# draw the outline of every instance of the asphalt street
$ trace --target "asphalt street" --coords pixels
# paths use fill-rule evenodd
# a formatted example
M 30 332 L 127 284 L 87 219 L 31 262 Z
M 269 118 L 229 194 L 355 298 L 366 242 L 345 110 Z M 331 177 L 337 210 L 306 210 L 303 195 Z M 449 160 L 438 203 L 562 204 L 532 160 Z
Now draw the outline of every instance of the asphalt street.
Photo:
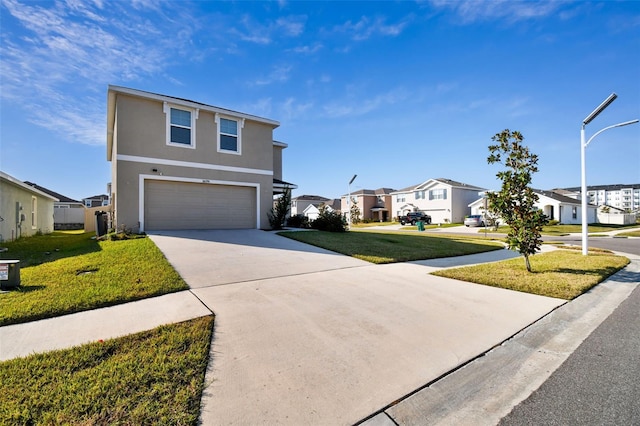
M 553 425 L 640 425 L 640 348 L 640 287 L 637 287 L 625 301 L 594 331 L 547 381 L 527 399 L 514 408 L 499 424 L 504 426 L 540 424 Z M 589 246 L 633 254 L 640 254 L 640 240 L 623 238 L 594 237 L 589 239 Z M 581 245 L 581 237 L 570 236 L 557 238 L 570 244 Z M 632 282 L 640 282 L 640 274 L 630 272 L 628 279 Z
M 588 246 L 590 247 L 599 248 L 626 253 L 640 255 L 640 240 L 632 238 L 606 237 L 590 237 L 588 240 Z M 555 241 L 561 241 L 567 244 L 569 244 L 581 246 L 581 236 L 567 236 L 565 237 L 558 237 L 548 238 Z M 547 239 L 545 236 L 543 240 Z
M 629 297 L 606 319 L 551 376 L 546 382 L 527 399 L 514 408 L 499 424 L 503 426 L 524 425 L 640 425 L 640 287 L 636 287 Z M 629 273 L 629 279 L 638 282 L 640 278 L 639 273 Z

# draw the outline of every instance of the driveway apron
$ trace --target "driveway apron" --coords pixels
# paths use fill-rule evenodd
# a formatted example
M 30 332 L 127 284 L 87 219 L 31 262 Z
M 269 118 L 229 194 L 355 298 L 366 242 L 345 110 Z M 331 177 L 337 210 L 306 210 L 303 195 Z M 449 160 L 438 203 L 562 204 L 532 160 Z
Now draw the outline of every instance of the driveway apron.
M 563 303 L 562 300 L 467 283 L 429 275 L 434 268 L 417 263 L 374 265 L 312 247 L 263 231 L 192 231 L 150 236 L 198 296 L 216 315 L 210 360 L 202 403 L 201 422 L 206 425 L 237 424 L 352 424 L 490 349 Z

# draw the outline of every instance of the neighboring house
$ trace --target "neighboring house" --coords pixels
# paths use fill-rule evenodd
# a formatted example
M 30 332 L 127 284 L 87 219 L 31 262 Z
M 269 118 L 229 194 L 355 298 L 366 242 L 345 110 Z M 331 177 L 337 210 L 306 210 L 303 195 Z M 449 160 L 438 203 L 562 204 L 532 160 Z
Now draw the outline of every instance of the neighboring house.
M 28 181 L 25 181 L 24 183 L 41 191 L 57 199 L 59 201 L 54 202 L 53 210 L 54 220 L 54 230 L 78 230 L 84 228 L 85 216 L 85 211 L 83 202 L 75 200 L 36 184 Z
M 605 185 L 587 186 L 587 203 L 595 205 L 606 205 L 624 210 L 628 212 L 640 211 L 640 184 L 625 184 Z M 562 190 L 570 192 L 573 198 L 581 199 L 581 187 L 562 188 Z
M 335 210 L 329 204 L 321 203 L 313 204 L 308 205 L 302 213 L 306 217 L 307 217 L 310 222 L 317 219 L 323 206 L 330 212 L 332 212 Z
M 561 195 L 554 191 L 545 191 L 534 189 L 534 191 L 538 196 L 537 208 L 543 211 L 549 220 L 555 220 L 563 224 L 581 224 L 581 201 L 576 199 Z M 486 207 L 486 199 L 483 197 L 469 204 L 471 210 L 471 214 L 483 214 Z M 592 205 L 588 205 L 587 217 L 589 223 L 597 223 L 596 212 L 597 206 Z M 501 222 L 503 220 L 497 219 Z
M 443 178 L 437 179 L 430 179 L 422 183 L 392 193 L 393 199 L 393 211 L 395 216 L 402 216 L 409 212 L 419 211 L 430 215 L 433 223 L 463 223 L 465 216 L 470 214 L 469 204 L 476 200 L 481 192 L 487 189 Z
M 282 180 L 282 151 L 288 144 L 273 140 L 273 131 L 280 125 L 277 121 L 184 99 L 122 87 L 109 86 L 107 109 L 107 159 L 112 163 L 111 202 L 113 213 L 113 228 L 146 231 L 176 229 L 194 229 L 269 228 L 268 214 L 273 206 L 273 196 L 282 192 L 287 187 L 295 190 L 296 186 Z
M 342 212 L 341 207 L 341 199 L 332 199 L 327 202 L 324 204 L 331 208 L 331 210 L 337 213 L 341 213 Z
M 360 211 L 360 216 L 361 220 L 371 220 L 383 222 L 392 220 L 392 199 L 391 195 L 394 190 L 390 188 L 380 188 L 375 190 L 362 189 L 351 193 L 351 198 L 358 207 Z M 346 214 L 349 210 L 347 202 L 349 194 L 344 194 L 341 198 L 340 211 Z
M 317 207 L 322 203 L 326 203 L 332 201 L 329 199 L 321 196 L 313 195 L 301 195 L 291 199 L 291 204 L 290 215 L 293 216 L 304 213 L 308 206 L 313 205 Z
M 58 199 L 5 173 L 0 171 L 0 241 L 11 241 L 21 237 L 27 237 L 39 233 L 51 233 L 54 228 L 54 204 Z
M 108 195 L 103 194 L 101 195 L 97 195 L 87 198 L 83 198 L 83 202 L 84 206 L 88 208 L 97 207 L 107 206 L 110 204 Z

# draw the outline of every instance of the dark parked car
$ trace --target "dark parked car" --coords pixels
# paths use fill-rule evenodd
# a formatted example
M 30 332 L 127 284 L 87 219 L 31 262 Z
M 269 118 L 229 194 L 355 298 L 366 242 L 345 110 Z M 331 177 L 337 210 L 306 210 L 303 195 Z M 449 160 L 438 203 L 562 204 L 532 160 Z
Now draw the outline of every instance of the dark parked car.
M 408 224 L 415 225 L 417 221 L 422 221 L 427 224 L 431 224 L 431 217 L 421 212 L 410 212 L 406 214 L 408 215 L 398 217 L 398 221 L 403 225 Z

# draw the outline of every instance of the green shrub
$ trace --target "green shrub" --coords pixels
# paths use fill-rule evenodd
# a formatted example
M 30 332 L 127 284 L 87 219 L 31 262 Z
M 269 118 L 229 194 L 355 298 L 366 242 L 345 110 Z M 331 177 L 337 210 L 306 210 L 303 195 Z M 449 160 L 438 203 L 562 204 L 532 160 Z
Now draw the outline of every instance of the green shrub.
M 552 226 L 560 224 L 559 223 L 559 221 L 557 220 L 549 220 L 548 225 Z
M 320 207 L 320 212 L 318 218 L 311 223 L 311 227 L 318 230 L 332 232 L 345 232 L 347 229 L 347 223 L 344 217 L 340 214 L 335 212 L 328 209 L 324 206 Z
M 288 227 L 299 228 L 309 228 L 309 221 L 307 217 L 301 214 L 297 214 L 297 215 L 292 216 L 287 219 L 287 225 Z

